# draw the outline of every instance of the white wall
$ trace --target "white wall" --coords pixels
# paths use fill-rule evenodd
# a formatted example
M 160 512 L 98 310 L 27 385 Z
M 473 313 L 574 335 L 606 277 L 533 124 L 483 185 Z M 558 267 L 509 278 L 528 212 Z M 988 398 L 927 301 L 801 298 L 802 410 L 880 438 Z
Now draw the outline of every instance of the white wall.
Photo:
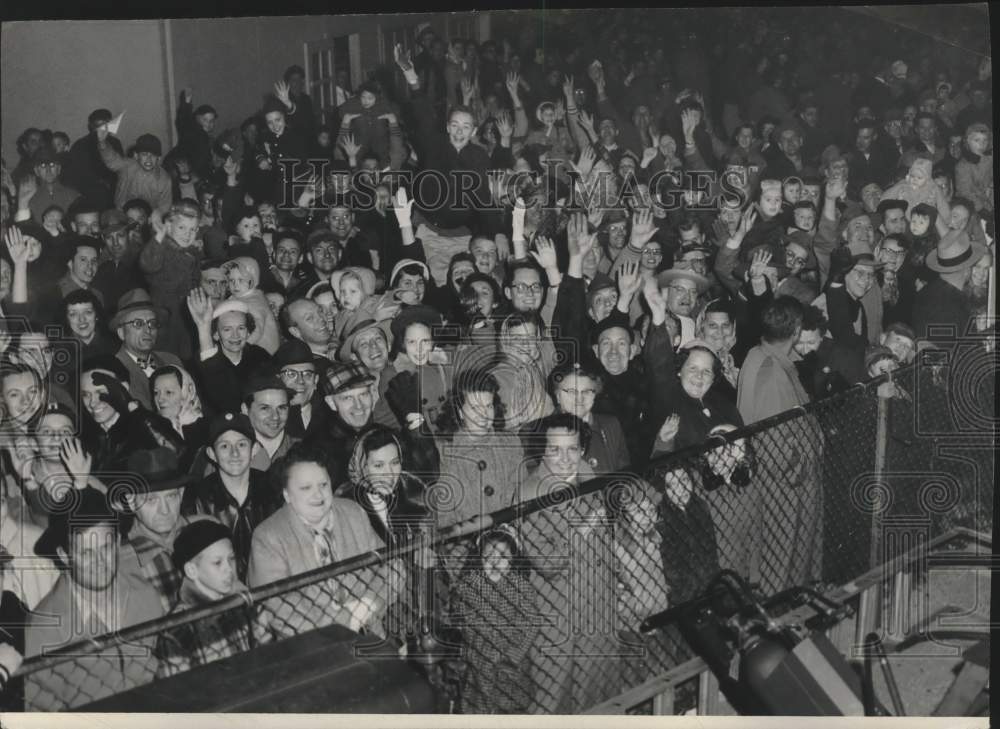
M 25 128 L 32 126 L 66 132 L 73 141 L 87 133 L 86 118 L 92 110 L 103 107 L 115 113 L 125 110 L 126 114 L 120 136 L 127 147 L 141 134 L 149 132 L 158 135 L 166 148 L 170 142 L 166 94 L 166 68 L 161 37 L 161 20 L 112 21 L 29 21 L 4 23 L 0 37 L 0 134 L 3 157 L 11 168 L 17 163 L 16 139 Z

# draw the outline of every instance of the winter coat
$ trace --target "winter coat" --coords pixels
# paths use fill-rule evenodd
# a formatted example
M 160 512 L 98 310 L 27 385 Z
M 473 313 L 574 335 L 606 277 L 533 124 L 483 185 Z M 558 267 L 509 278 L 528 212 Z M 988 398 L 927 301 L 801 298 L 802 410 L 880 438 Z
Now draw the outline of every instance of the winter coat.
M 186 298 L 189 292 L 200 285 L 200 261 L 203 255 L 201 249 L 195 246 L 183 248 L 168 235 L 161 242 L 149 241 L 142 250 L 139 257 L 139 266 L 149 285 L 149 293 L 153 304 L 166 309 L 169 315 L 165 326 L 161 323 L 157 344 L 158 348 L 174 353 L 184 360 L 188 359 L 192 353 L 191 335 L 186 324 L 187 313 Z
M 150 171 L 144 170 L 136 159 L 123 157 L 111 143 L 99 144 L 101 158 L 107 168 L 118 175 L 114 198 L 115 206 L 122 209 L 129 200 L 136 198 L 144 200 L 154 209 L 165 215 L 172 203 L 173 182 L 169 174 L 159 164 Z
M 955 166 L 955 187 L 956 195 L 970 200 L 974 204 L 976 213 L 992 213 L 994 209 L 993 154 L 979 156 L 966 151 L 961 160 Z

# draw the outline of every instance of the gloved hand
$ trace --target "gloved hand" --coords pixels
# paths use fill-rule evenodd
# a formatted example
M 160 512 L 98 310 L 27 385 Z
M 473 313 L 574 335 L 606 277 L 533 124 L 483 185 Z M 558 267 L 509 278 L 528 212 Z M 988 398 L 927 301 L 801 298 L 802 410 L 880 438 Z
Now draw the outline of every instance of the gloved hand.
M 422 413 L 419 384 L 416 373 L 405 371 L 399 373 L 390 381 L 385 394 L 385 398 L 390 408 L 402 426 L 408 427 L 408 415 Z
M 130 405 L 134 400 L 126 388 L 122 385 L 120 381 L 111 375 L 104 372 L 94 372 L 90 375 L 95 385 L 105 387 L 108 392 L 99 394 L 100 399 L 108 404 L 117 412 L 122 415 L 127 415 L 130 411 Z
M 830 284 L 843 284 L 845 278 L 854 265 L 852 254 L 847 246 L 840 246 L 831 253 L 831 263 L 829 281 Z

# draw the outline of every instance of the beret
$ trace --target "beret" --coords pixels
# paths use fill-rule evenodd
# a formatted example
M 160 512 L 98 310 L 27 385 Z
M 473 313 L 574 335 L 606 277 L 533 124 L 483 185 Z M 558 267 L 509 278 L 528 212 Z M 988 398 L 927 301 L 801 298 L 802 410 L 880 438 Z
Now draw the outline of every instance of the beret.
M 229 528 L 218 522 L 206 519 L 202 519 L 184 526 L 173 543 L 173 561 L 177 568 L 182 571 L 186 563 L 197 556 L 206 548 L 220 541 L 232 538 Z

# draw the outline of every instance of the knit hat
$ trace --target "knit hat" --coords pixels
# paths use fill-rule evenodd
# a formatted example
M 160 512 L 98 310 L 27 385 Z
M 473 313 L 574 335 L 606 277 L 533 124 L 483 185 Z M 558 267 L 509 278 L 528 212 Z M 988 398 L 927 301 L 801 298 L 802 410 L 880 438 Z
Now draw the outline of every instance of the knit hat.
M 134 148 L 136 154 L 144 152 L 148 152 L 158 156 L 162 156 L 162 144 L 157 136 L 150 134 L 142 134 L 136 141 Z
M 200 519 L 184 526 L 174 541 L 173 550 L 173 560 L 177 569 L 183 572 L 184 567 L 187 562 L 196 557 L 205 549 L 220 541 L 233 539 L 229 528 L 216 521 L 207 519 Z

